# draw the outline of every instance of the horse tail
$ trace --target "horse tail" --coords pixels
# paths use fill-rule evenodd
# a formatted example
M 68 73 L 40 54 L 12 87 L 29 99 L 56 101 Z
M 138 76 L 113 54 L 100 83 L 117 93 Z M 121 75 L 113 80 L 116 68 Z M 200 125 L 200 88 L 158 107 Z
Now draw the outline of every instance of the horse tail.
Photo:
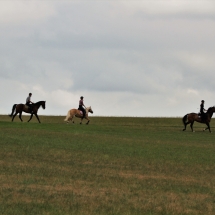
M 182 119 L 184 126 L 185 124 L 186 123 L 188 114 L 186 114 Z
M 14 104 L 12 108 L 12 111 L 10 115 L 8 116 L 12 117 L 13 115 L 17 104 Z
M 70 111 L 68 111 L 66 118 L 65 117 L 64 121 L 68 121 L 70 117 Z

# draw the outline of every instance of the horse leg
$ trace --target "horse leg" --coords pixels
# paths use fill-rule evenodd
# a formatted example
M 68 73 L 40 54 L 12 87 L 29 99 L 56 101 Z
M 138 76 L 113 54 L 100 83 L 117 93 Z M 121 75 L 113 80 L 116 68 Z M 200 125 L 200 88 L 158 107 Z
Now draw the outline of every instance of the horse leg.
M 188 123 L 184 123 L 184 127 L 183 131 L 187 130 L 186 129 L 186 126 L 191 122 L 186 122 Z
M 41 123 L 37 114 L 38 113 L 34 113 L 39 123 Z M 32 115 L 33 115 L 33 114 L 32 113 Z
M 192 131 L 193 133 L 194 131 L 193 130 L 193 126 L 194 122 L 191 122 L 190 126 Z
M 73 117 L 75 116 L 70 116 L 71 117 L 67 120 L 67 124 L 70 122 L 68 121 L 72 121 L 74 123 Z
M 22 113 L 21 111 L 19 114 L 20 121 L 21 120 L 23 123 L 22 117 L 21 119 Z
M 207 127 L 202 130 L 205 131 L 210 128 L 208 126 L 207 123 L 207 122 L 204 123 L 207 125 Z
M 210 128 L 206 127 L 206 128 L 202 130 L 205 131 Z
M 90 121 L 88 117 L 84 117 L 88 120 L 86 124 L 88 125 Z
M 185 122 L 183 131 L 187 130 L 186 129 L 187 123 L 186 124 Z
M 211 134 L 210 125 L 207 121 L 206 125 L 209 126 L 204 130 L 209 129 L 209 131 Z
M 74 123 L 74 116 L 71 116 L 69 120 L 73 121 L 71 122 Z M 68 123 L 68 122 L 67 121 L 67 123 Z
M 17 111 L 13 116 L 12 119 L 12 123 L 15 117 L 18 113 Z
M 33 115 L 32 113 L 28 121 L 29 123 L 31 119 L 32 119 Z

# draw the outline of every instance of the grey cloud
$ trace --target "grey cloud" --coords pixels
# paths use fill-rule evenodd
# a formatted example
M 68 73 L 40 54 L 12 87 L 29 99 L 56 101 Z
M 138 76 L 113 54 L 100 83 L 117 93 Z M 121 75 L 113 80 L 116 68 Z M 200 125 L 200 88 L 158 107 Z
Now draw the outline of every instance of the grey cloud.
M 198 103 L 202 93 L 207 93 L 207 100 L 212 95 L 207 92 L 213 91 L 214 65 L 212 59 L 214 55 L 214 39 L 215 35 L 213 14 L 199 14 L 199 10 L 192 13 L 180 11 L 176 13 L 162 11 L 158 13 L 148 13 L 142 9 L 123 7 L 123 3 L 106 2 L 77 2 L 72 4 L 67 1 L 49 3 L 52 11 L 41 19 L 31 19 L 32 23 L 26 21 L 1 26 L 0 35 L 1 42 L 0 49 L 1 58 L 0 63 L 0 77 L 8 83 L 12 83 L 19 87 L 19 92 L 24 94 L 37 86 L 39 87 L 38 94 L 52 98 L 52 104 L 58 105 L 51 96 L 60 91 L 59 97 L 64 94 L 67 101 L 71 95 L 74 99 L 83 93 L 91 98 L 98 94 L 98 99 L 93 101 L 97 103 L 104 94 L 107 98 L 107 103 L 112 103 L 112 98 L 117 108 L 117 113 L 121 113 L 119 101 L 125 103 L 127 98 L 132 101 L 132 109 L 136 105 L 137 109 L 145 107 L 151 115 L 150 103 L 156 106 L 155 99 L 165 109 L 170 108 L 169 113 L 173 114 L 172 107 L 177 106 L 177 112 L 185 105 L 181 102 L 185 94 L 188 102 L 192 93 L 193 102 Z M 60 103 L 56 110 L 62 109 Z M 144 103 L 146 99 L 148 103 L 144 107 Z M 141 101 L 135 102 L 141 96 Z M 205 60 L 210 56 L 211 60 Z M 8 97 L 13 96 L 11 92 Z M 201 63 L 199 59 L 203 59 Z

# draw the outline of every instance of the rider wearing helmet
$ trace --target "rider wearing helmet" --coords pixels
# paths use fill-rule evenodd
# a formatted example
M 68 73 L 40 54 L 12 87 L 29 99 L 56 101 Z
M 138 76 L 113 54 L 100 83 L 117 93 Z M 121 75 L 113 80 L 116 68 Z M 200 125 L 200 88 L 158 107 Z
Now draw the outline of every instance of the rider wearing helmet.
M 83 105 L 86 109 L 86 107 L 83 102 L 83 98 L 85 97 L 81 96 L 79 102 L 79 108 L 77 108 L 83 112 L 83 116 L 82 119 L 85 117 L 86 113 L 85 108 L 84 110 Z

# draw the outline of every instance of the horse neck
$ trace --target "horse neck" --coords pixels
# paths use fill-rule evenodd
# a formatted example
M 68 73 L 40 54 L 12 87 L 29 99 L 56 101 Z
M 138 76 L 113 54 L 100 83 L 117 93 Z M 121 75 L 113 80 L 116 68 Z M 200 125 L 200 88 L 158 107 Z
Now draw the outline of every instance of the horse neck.
M 212 110 L 210 114 L 209 115 L 211 119 L 213 115 L 213 114 Z
M 86 114 L 88 114 L 89 110 L 89 107 L 88 107 L 84 110 L 86 110 Z
M 42 104 L 42 102 L 40 101 L 36 103 L 33 105 L 39 108 Z
M 210 117 L 211 119 L 213 115 L 213 112 L 211 108 L 209 108 L 207 112 Z

